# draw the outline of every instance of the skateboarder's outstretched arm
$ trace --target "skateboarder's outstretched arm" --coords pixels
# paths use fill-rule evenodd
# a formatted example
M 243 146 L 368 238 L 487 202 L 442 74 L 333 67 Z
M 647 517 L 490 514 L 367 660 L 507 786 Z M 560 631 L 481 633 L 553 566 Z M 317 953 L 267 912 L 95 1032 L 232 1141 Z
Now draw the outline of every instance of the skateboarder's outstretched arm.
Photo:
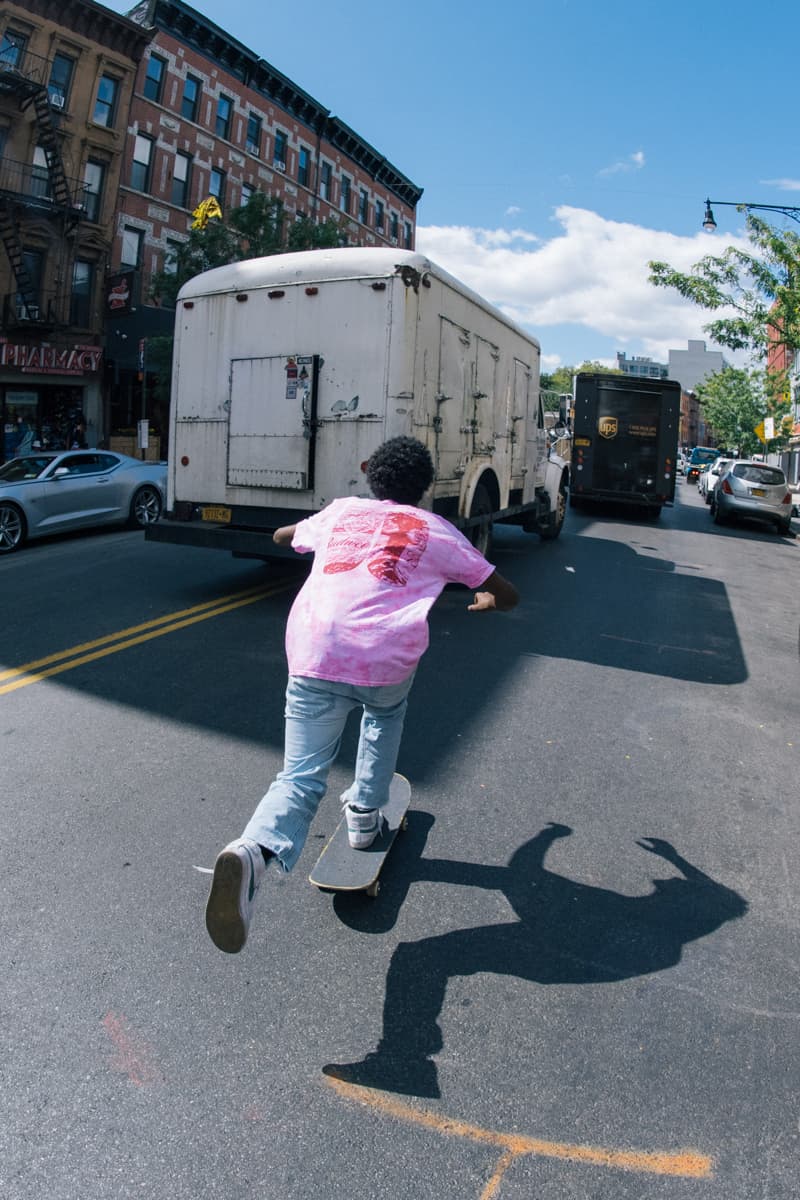
M 488 611 L 492 610 L 509 611 L 516 606 L 520 598 L 516 588 L 495 569 L 482 586 L 483 590 L 475 592 L 474 602 L 468 606 L 468 611 Z
M 296 524 L 291 525 L 278 528 L 273 534 L 273 541 L 279 545 L 290 545 L 294 536 Z

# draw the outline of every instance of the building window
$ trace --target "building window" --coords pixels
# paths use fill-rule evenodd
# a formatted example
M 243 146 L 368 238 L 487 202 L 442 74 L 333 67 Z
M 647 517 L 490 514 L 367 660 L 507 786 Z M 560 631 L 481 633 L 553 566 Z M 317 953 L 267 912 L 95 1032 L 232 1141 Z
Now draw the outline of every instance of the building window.
M 76 260 L 74 264 L 70 305 L 70 323 L 77 326 L 88 327 L 91 323 L 91 304 L 94 276 L 94 265 L 86 260 Z
M 390 237 L 396 244 L 399 234 L 399 221 L 398 214 L 394 212 L 391 212 L 390 217 Z
M 28 301 L 21 293 L 17 293 L 16 301 L 17 317 L 28 320 L 38 320 L 40 315 L 41 297 L 41 289 L 44 267 L 44 253 L 37 250 L 23 250 L 23 264 L 31 284 L 28 295 Z
M 153 153 L 153 143 L 152 138 L 144 137 L 141 133 L 137 133 L 133 148 L 133 162 L 131 166 L 131 187 L 135 188 L 137 192 L 150 192 L 150 170 Z
M 347 176 L 342 174 L 340 189 L 340 207 L 343 212 L 349 214 L 351 203 L 351 179 Z
M 45 150 L 41 145 L 37 145 L 34 150 L 33 161 L 31 172 L 30 195 L 40 199 L 51 199 L 51 187 L 50 174 Z
M 358 219 L 362 224 L 366 224 L 368 220 L 368 192 L 364 189 L 360 189 L 359 194 Z
M 187 75 L 184 86 L 181 108 L 181 115 L 188 120 L 196 123 L 197 117 L 197 113 L 201 88 L 201 84 L 199 80 L 191 75 Z
M 287 163 L 288 139 L 288 135 L 281 130 L 276 130 L 273 157 L 273 166 L 285 172 Z
M 384 203 L 380 200 L 375 200 L 375 228 L 382 233 L 384 229 Z
M 262 131 L 262 118 L 256 114 L 251 113 L 248 118 L 246 137 L 246 148 L 248 152 L 256 156 L 260 155 Z
M 111 76 L 103 74 L 100 79 L 93 115 L 94 123 L 107 127 L 112 127 L 114 122 L 120 82 Z
M 245 207 L 249 202 L 255 191 L 255 188 L 249 184 L 243 183 L 241 190 L 241 207 Z
M 188 207 L 188 202 L 192 159 L 190 155 L 180 152 L 176 152 L 173 168 L 173 173 L 171 193 L 171 203 L 184 208 Z
M 66 107 L 69 90 L 75 64 L 75 60 L 60 52 L 55 54 L 52 62 L 48 88 L 48 93 L 51 105 L 55 108 L 62 109 Z
M 330 163 L 323 162 L 321 167 L 320 184 L 320 194 L 322 199 L 329 202 L 331 201 L 332 187 L 332 168 Z
M 404 245 L 406 249 L 412 249 L 412 226 L 410 222 L 406 221 L 404 223 Z
M 97 223 L 100 219 L 106 169 L 105 164 L 89 159 L 86 164 L 83 177 L 84 189 L 83 202 L 85 206 L 88 220 Z
M 179 252 L 183 243 L 167 238 L 166 243 L 167 249 L 166 249 L 163 267 L 164 274 L 173 274 L 177 273 Z
M 299 151 L 298 162 L 298 182 L 301 186 L 308 187 L 310 175 L 310 155 L 308 149 L 301 146 Z
M 215 131 L 217 136 L 226 140 L 229 140 L 233 103 L 231 99 L 224 95 L 220 95 L 217 104 L 217 110 L 215 126 Z
M 138 268 L 141 262 L 143 241 L 143 232 L 133 227 L 124 226 L 122 232 L 122 241 L 120 265 L 130 267 Z
M 145 97 L 156 103 L 160 103 L 167 64 L 165 60 L 152 53 L 148 61 L 143 90 Z
M 8 29 L 4 32 L 0 46 L 0 65 L 7 68 L 18 68 L 21 64 L 27 44 L 27 38 L 25 34 Z
M 216 198 L 221 208 L 224 206 L 226 174 L 222 171 L 217 169 L 212 169 L 210 173 L 209 190 L 209 195 Z

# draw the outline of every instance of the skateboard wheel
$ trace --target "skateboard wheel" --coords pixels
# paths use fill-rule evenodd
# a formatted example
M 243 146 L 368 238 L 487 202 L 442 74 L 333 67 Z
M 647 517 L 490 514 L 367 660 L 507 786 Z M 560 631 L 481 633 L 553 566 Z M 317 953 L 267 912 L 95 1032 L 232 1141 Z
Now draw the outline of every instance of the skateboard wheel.
M 380 880 L 376 880 L 366 888 L 366 893 L 369 897 L 373 898 L 377 897 L 380 890 Z

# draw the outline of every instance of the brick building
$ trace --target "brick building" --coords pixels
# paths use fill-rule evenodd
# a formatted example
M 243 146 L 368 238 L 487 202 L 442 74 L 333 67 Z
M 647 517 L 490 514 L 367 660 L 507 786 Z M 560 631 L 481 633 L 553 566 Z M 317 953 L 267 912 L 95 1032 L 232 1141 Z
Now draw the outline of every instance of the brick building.
M 151 34 L 138 25 L 89 0 L 65 0 L 57 6 L 50 0 L 9 0 L 0 11 L 0 300 L 0 418 L 4 435 L 0 445 L 0 461 L 36 443 L 56 447 L 64 444 L 79 413 L 87 419 L 89 440 L 96 441 L 107 425 L 103 405 L 103 278 L 109 265 L 126 119 L 137 66 Z
M 332 218 L 340 223 L 343 239 L 351 244 L 414 246 L 416 207 L 422 192 L 378 152 L 316 100 L 255 53 L 180 0 L 144 0 L 127 15 L 151 34 L 151 42 L 140 66 L 131 105 L 108 293 L 107 350 L 110 362 L 111 432 L 130 427 L 145 413 L 162 433 L 167 417 L 154 401 L 147 352 L 149 338 L 172 332 L 173 312 L 159 308 L 149 295 L 152 274 L 170 267 L 171 253 L 188 235 L 194 208 L 210 195 L 216 197 L 224 214 L 244 204 L 256 190 L 281 199 L 289 221 L 304 216 L 316 222 Z

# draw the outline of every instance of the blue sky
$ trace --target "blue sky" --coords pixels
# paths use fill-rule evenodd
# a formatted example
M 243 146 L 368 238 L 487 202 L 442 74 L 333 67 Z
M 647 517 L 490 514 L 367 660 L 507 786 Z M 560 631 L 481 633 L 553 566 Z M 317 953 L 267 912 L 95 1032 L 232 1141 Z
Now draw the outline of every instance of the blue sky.
M 332 5 L 329 0 L 304 0 L 303 5 L 266 5 L 247 0 L 198 0 L 193 6 L 278 68 L 378 148 L 407 176 L 425 189 L 418 211 L 418 248 L 512 315 L 540 339 L 545 367 L 597 358 L 612 363 L 617 350 L 665 359 L 668 348 L 683 348 L 709 318 L 693 306 L 647 283 L 647 260 L 663 259 L 683 268 L 741 238 L 743 219 L 733 208 L 716 207 L 717 234 L 701 231 L 704 198 L 800 206 L 800 164 L 796 156 L 796 85 L 789 54 L 800 33 L 800 6 L 781 0 L 754 5 L 740 0 L 672 0 L 667 6 L 631 0 L 511 0 L 407 1 L 402 5 Z M 106 6 L 125 13 L 133 4 L 114 0 Z

